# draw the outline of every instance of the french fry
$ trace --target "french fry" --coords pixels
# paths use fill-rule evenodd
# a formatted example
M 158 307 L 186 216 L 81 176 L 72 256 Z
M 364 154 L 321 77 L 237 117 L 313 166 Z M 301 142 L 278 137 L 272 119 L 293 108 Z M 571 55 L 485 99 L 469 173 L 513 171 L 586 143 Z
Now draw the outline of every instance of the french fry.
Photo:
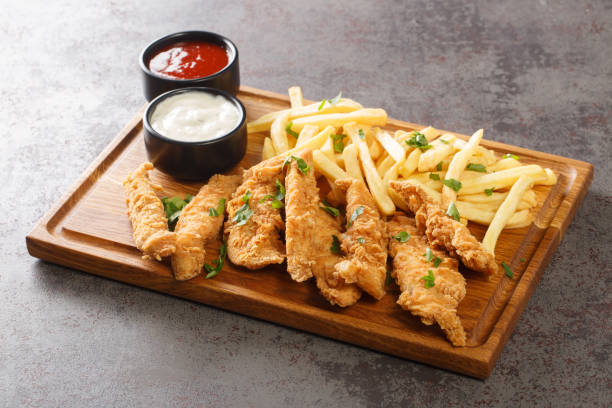
M 521 162 L 515 159 L 511 158 L 506 158 L 498 161 L 492 165 L 487 168 L 490 171 L 499 171 L 508 169 L 522 166 Z
M 545 173 L 545 177 L 544 178 L 540 180 L 536 180 L 535 184 L 542 185 L 552 185 L 556 184 L 557 180 L 557 176 L 556 175 L 551 169 L 547 168 L 544 169 Z
M 288 151 L 290 148 L 288 138 L 287 139 L 286 127 L 289 122 L 289 112 L 286 112 L 275 119 L 270 129 L 270 136 L 274 146 L 276 152 L 281 153 Z
M 276 152 L 274 148 L 273 144 L 270 138 L 271 137 L 265 137 L 262 152 L 262 161 L 270 158 L 276 156 Z
M 344 167 L 347 173 L 352 177 L 363 181 L 363 179 L 358 159 L 357 145 L 353 143 L 344 148 L 342 155 L 344 162 Z
M 379 162 L 376 167 L 378 175 L 382 178 L 384 175 L 395 163 L 394 159 L 391 156 L 387 156 Z
M 397 163 L 402 162 L 405 158 L 406 153 L 404 148 L 387 132 L 379 128 L 376 128 L 375 133 L 376 138 L 380 144 L 393 159 Z
M 313 138 L 316 133 L 317 133 L 319 129 L 318 126 L 311 125 L 307 125 L 300 131 L 298 139 L 296 144 L 296 148 L 302 145 L 307 141 Z
M 496 243 L 498 238 L 506 224 L 515 212 L 519 202 L 524 194 L 532 185 L 534 181 L 529 175 L 521 175 L 514 185 L 513 185 L 504 201 L 498 209 L 482 241 L 483 246 L 492 254 L 494 254 Z
M 384 151 L 380 144 L 377 140 L 373 139 L 369 145 L 368 146 L 369 151 L 371 156 L 373 160 L 376 160 L 380 158 L 384 152 Z
M 393 202 L 387 194 L 387 188 L 383 185 L 382 181 L 377 172 L 367 146 L 366 142 L 359 137 L 359 130 L 362 125 L 355 123 L 348 123 L 343 126 L 345 131 L 357 147 L 359 157 L 369 189 L 379 209 L 383 215 L 392 215 L 395 210 L 395 206 Z
M 387 192 L 389 196 L 394 203 L 396 207 L 406 212 L 410 212 L 410 208 L 403 198 L 392 188 L 388 186 Z
M 387 121 L 387 113 L 382 109 L 360 109 L 347 113 L 335 113 L 323 114 L 301 117 L 293 120 L 293 125 L 292 129 L 299 132 L 306 124 L 316 125 L 320 127 L 329 126 L 339 127 L 350 122 L 357 122 L 361 124 L 381 126 L 385 125 Z
M 303 150 L 312 149 L 312 150 L 321 148 L 330 135 L 335 132 L 335 128 L 331 126 L 328 126 L 316 135 L 299 146 L 294 147 L 290 150 L 280 154 L 287 156 Z
M 460 151 L 456 153 L 452 159 L 445 177 L 445 181 L 452 179 L 456 180 L 460 180 L 463 172 L 476 148 L 482 139 L 483 135 L 483 129 L 478 129 L 471 137 L 466 145 Z M 442 191 L 442 206 L 446 208 L 451 202 L 456 202 L 457 192 L 445 185 Z
M 303 96 L 301 87 L 297 86 L 293 86 L 289 88 L 288 93 L 290 100 L 291 108 L 295 109 L 296 108 L 302 107 L 304 106 L 303 101 Z
M 454 150 L 453 143 L 456 138 L 454 135 L 448 134 L 444 134 L 444 135 L 430 143 L 432 148 L 423 152 L 419 158 L 418 167 L 418 171 L 421 172 L 434 170 L 438 164 L 448 157 L 453 154 Z
M 383 183 L 387 188 L 389 185 L 389 181 L 397 179 L 399 171 L 399 166 L 403 163 L 399 162 L 401 163 L 396 163 L 385 172 L 382 179 L 383 179 Z
M 335 162 L 341 167 L 346 169 L 344 161 L 344 159 L 341 153 L 336 153 L 335 156 Z
M 489 196 L 484 193 L 470 194 L 461 196 L 462 201 L 470 202 L 476 204 L 490 204 L 499 207 L 504 200 L 508 194 L 507 192 L 494 192 Z M 535 207 L 537 204 L 537 199 L 534 190 L 527 190 L 523 196 L 521 203 L 525 203 L 525 208 L 530 207 Z
M 247 129 L 248 133 L 253 133 L 269 131 L 274 120 L 279 116 L 285 113 L 289 112 L 289 120 L 300 118 L 306 116 L 326 114 L 337 113 L 347 113 L 362 109 L 362 105 L 350 99 L 342 98 L 335 105 L 327 104 L 319 110 L 320 102 L 307 105 L 300 108 L 282 110 L 269 113 L 262 116 L 256 120 L 247 124 Z
M 316 171 L 323 175 L 329 180 L 334 181 L 340 179 L 349 177 L 347 173 L 342 169 L 333 161 L 329 157 L 319 150 L 315 150 L 313 153 L 313 160 Z
M 415 149 L 409 153 L 405 161 L 400 167 L 399 172 L 404 178 L 408 178 L 417 168 L 419 159 L 422 153 L 420 149 Z
M 323 145 L 320 150 L 323 153 L 327 156 L 329 160 L 336 164 L 334 148 L 333 147 L 333 141 L 330 136 L 327 140 Z
M 545 171 L 538 165 L 526 165 L 479 176 L 474 178 L 462 181 L 462 187 L 459 191 L 459 196 L 467 194 L 472 194 L 484 192 L 487 189 L 493 189 L 498 190 L 512 186 L 521 175 L 528 175 L 535 179 L 546 177 Z

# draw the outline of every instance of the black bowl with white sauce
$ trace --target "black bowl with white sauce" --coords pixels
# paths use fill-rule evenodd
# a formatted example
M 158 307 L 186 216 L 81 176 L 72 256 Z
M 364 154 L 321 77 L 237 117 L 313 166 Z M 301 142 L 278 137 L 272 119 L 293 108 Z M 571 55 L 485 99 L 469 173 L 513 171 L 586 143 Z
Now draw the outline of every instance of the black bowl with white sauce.
M 188 180 L 204 180 L 214 174 L 227 171 L 239 162 L 245 154 L 247 145 L 246 114 L 245 108 L 239 100 L 223 90 L 201 87 L 195 87 L 169 91 L 155 98 L 146 108 L 143 119 L 145 145 L 149 160 L 160 170 L 176 178 Z

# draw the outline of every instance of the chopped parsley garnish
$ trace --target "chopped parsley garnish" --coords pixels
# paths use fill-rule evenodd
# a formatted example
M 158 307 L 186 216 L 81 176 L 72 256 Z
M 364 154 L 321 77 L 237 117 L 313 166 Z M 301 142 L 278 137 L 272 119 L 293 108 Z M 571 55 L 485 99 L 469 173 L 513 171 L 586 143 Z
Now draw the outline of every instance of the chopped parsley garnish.
M 242 200 L 244 203 L 236 212 L 234 218 L 233 216 L 233 221 L 236 222 L 236 225 L 241 226 L 245 224 L 251 216 L 253 212 L 249 206 L 249 202 L 251 197 L 251 193 L 252 192 L 248 191 L 243 195 Z
M 326 199 L 323 199 L 322 204 L 324 205 L 320 207 L 320 208 L 324 210 L 334 217 L 336 217 L 340 215 L 340 211 L 329 204 Z
M 411 235 L 405 231 L 401 231 L 396 235 L 391 238 L 398 240 L 397 241 L 401 243 L 407 242 L 410 239 Z
M 344 146 L 343 139 L 347 136 L 343 134 L 333 134 L 329 136 L 333 141 L 333 145 L 335 153 L 342 153 L 344 149 Z
M 503 261 L 502 260 L 501 264 L 505 271 L 505 275 L 512 279 L 514 275 L 513 272 L 507 264 Z
M 413 131 L 409 140 L 404 141 L 410 146 L 415 148 L 419 148 L 422 152 L 423 151 L 433 148 L 432 147 L 429 143 L 425 135 L 418 131 Z
M 442 259 L 435 255 L 434 254 L 432 250 L 428 247 L 425 254 L 423 255 L 427 258 L 425 259 L 429 262 L 432 262 L 435 267 L 438 268 L 442 261 Z
M 248 204 L 250 200 L 251 196 L 251 192 L 247 190 L 247 191 L 243 196 L 241 199 L 244 203 Z
M 434 256 L 433 253 L 429 247 L 428 247 L 424 255 L 427 261 L 430 262 L 432 261 Z
M 359 138 L 363 140 L 366 137 L 364 132 L 363 129 L 359 129 L 358 132 Z
M 293 122 L 289 122 L 286 126 L 285 129 L 286 133 L 293 137 L 297 139 L 299 136 L 299 134 L 291 129 L 293 124 Z
M 245 203 L 242 207 L 240 207 L 233 218 L 233 221 L 236 222 L 236 225 L 240 226 L 245 224 L 253 213 L 248 204 L 249 203 Z
M 439 140 L 441 140 L 439 141 L 445 144 L 449 144 L 449 141 L 448 141 L 444 139 L 440 138 Z
M 393 281 L 393 280 L 390 268 L 389 270 L 388 268 L 386 271 L 386 274 L 385 285 L 390 285 Z
M 491 189 L 485 189 L 484 191 L 487 196 L 491 196 L 493 194 L 494 190 L 494 188 L 489 188 Z
M 486 169 L 484 165 L 483 164 L 469 163 L 466 168 L 466 170 L 474 171 L 477 172 L 481 172 L 486 173 Z
M 438 268 L 442 261 L 442 259 L 436 256 L 435 256 L 433 261 L 434 267 Z
M 505 159 L 507 158 L 511 158 L 517 160 L 519 160 L 519 157 L 518 156 L 513 154 L 507 153 L 508 154 L 504 154 L 503 158 Z
M 361 237 L 359 237 L 358 239 L 357 237 L 357 242 L 360 244 L 365 244 L 365 239 Z
M 448 207 L 446 214 L 448 215 L 457 221 L 460 221 L 460 215 L 454 203 L 455 202 L 451 202 Z
M 360 206 L 354 210 L 349 219 L 348 226 L 349 227 L 350 227 L 360 214 L 361 215 L 364 211 L 364 207 L 362 206 Z
M 285 188 L 281 182 L 277 178 L 276 183 L 276 191 L 274 195 L 269 194 L 263 197 L 260 201 L 260 204 L 268 200 L 272 200 L 271 204 L 273 208 L 278 209 L 283 208 L 284 204 L 282 200 L 285 198 L 285 192 L 286 194 Z
M 226 200 L 225 198 L 221 198 L 218 203 L 217 208 L 209 208 L 209 216 L 214 217 L 216 217 L 224 213 L 225 206 Z
M 324 99 L 322 100 L 320 106 L 319 104 L 318 110 L 320 110 L 324 108 L 326 102 L 330 104 L 332 106 L 338 103 L 342 96 L 342 92 L 340 92 L 337 96 L 331 99 Z
M 436 173 L 429 173 L 429 178 L 433 180 L 439 181 L 440 180 L 440 176 Z
M 187 194 L 183 200 L 179 196 L 169 197 L 164 197 L 161 199 L 164 209 L 168 224 L 169 231 L 174 231 L 176 224 L 181 213 L 184 207 L 193 199 L 193 195 Z
M 526 260 L 524 258 L 520 258 L 520 262 L 524 263 Z
M 442 169 L 442 164 L 443 164 L 441 160 L 436 166 L 436 170 L 439 171 L 443 170 Z
M 339 254 L 341 250 L 340 242 L 337 236 L 336 235 L 332 235 L 332 243 L 330 249 L 331 252 L 335 254 Z
M 445 179 L 443 182 L 444 185 L 450 188 L 456 192 L 457 192 L 461 189 L 462 185 L 462 183 L 455 179 L 451 178 L 449 179 Z
M 297 163 L 298 169 L 301 173 L 305 175 L 308 174 L 308 171 L 310 168 L 305 161 L 301 158 L 293 156 L 288 156 L 283 163 L 283 168 L 287 165 L 293 160 Z
M 421 279 L 424 280 L 424 287 L 428 289 L 434 287 L 435 285 L 435 279 L 432 269 L 428 270 L 428 275 L 422 277 Z
M 221 270 L 223 266 L 226 257 L 227 251 L 226 243 L 223 243 L 220 249 L 219 257 L 213 261 L 213 266 L 206 263 L 204 265 L 205 270 L 208 272 L 204 279 L 210 279 L 217 275 Z

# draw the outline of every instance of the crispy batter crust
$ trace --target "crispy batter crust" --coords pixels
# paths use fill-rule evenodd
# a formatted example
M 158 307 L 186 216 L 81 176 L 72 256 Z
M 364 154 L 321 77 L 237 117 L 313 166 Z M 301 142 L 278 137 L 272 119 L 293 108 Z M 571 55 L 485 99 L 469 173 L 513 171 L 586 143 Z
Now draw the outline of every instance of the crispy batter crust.
M 342 191 L 346 191 L 347 206 L 346 211 L 348 220 L 357 208 L 363 207 L 363 213 L 357 217 L 344 235 L 342 241 L 342 249 L 347 254 L 346 258 L 336 265 L 336 273 L 348 283 L 356 283 L 363 290 L 375 298 L 380 300 L 385 294 L 386 265 L 387 255 L 387 241 L 386 226 L 371 195 L 363 181 L 352 179 L 336 180 L 336 184 Z M 362 245 L 357 239 L 365 240 Z
M 439 325 L 454 346 L 465 346 L 466 340 L 466 334 L 457 313 L 457 306 L 465 296 L 466 290 L 466 281 L 458 271 L 458 265 L 456 260 L 449 257 L 443 252 L 436 249 L 432 249 L 433 254 L 443 260 L 437 268 L 423 256 L 429 245 L 426 237 L 419 232 L 413 220 L 400 213 L 396 213 L 394 217 L 388 224 L 389 236 L 393 237 L 404 230 L 411 235 L 410 239 L 403 243 L 391 238 L 389 242 L 389 253 L 393 258 L 393 275 L 402 292 L 397 303 L 404 309 L 421 318 L 422 322 L 428 326 L 435 322 Z M 426 289 L 422 277 L 427 275 L 430 269 L 434 275 L 435 279 L 434 286 Z
M 281 264 L 285 258 L 285 246 L 280 237 L 280 231 L 284 229 L 284 224 L 280 210 L 272 207 L 270 201 L 260 202 L 266 195 L 274 195 L 276 190 L 275 180 L 284 183 L 282 165 L 284 158 L 276 157 L 256 165 L 245 171 L 242 183 L 234 193 L 227 206 L 228 219 L 225 224 L 224 231 L 227 236 L 227 249 L 228 257 L 232 263 L 243 266 L 249 269 L 259 269 L 271 264 Z M 237 225 L 233 218 L 244 203 L 241 199 L 248 191 L 252 192 L 249 205 L 253 212 L 245 225 Z
M 159 260 L 174 253 L 176 248 L 175 244 L 176 238 L 175 234 L 169 231 L 167 221 L 162 203 L 155 193 L 154 186 L 149 180 L 148 172 L 154 168 L 151 162 L 144 162 L 134 172 L 130 173 L 123 183 L 126 195 L 127 212 L 133 228 L 133 238 L 137 246 L 144 254 L 144 258 L 152 258 Z
M 293 161 L 290 165 L 285 181 L 286 190 L 285 203 L 285 232 L 287 256 L 287 270 L 294 281 L 301 282 L 313 277 L 312 268 L 314 261 L 312 246 L 313 234 L 315 230 L 316 215 L 318 211 L 319 201 L 319 193 L 312 165 L 310 152 L 301 155 L 311 169 L 304 175 L 298 169 L 297 163 Z
M 335 267 L 342 259 L 341 255 L 332 253 L 330 249 L 332 244 L 333 236 L 341 237 L 341 227 L 339 218 L 335 218 L 321 209 L 317 209 L 315 230 L 312 236 L 312 256 L 314 260 L 314 265 L 312 270 L 315 277 L 317 286 L 324 297 L 333 305 L 337 305 L 341 307 L 351 306 L 357 302 L 361 296 L 362 292 L 356 284 L 352 283 L 347 283 L 339 276 L 335 272 Z
M 489 275 L 493 275 L 499 270 L 494 255 L 487 251 L 478 240 L 474 237 L 466 226 L 446 215 L 442 208 L 429 197 L 420 187 L 406 182 L 396 181 L 391 181 L 390 185 L 408 204 L 411 210 L 415 215 L 416 225 L 421 233 L 425 233 L 431 245 L 435 247 L 444 248 L 452 255 L 460 258 L 463 264 L 470 269 Z
M 213 216 L 209 215 L 209 208 L 216 209 L 221 198 L 229 199 L 231 195 L 243 179 L 240 175 L 215 175 L 210 178 L 209 182 L 200 189 L 198 193 L 182 211 L 175 229 L 176 237 L 176 251 L 171 258 L 171 262 L 174 275 L 176 280 L 187 280 L 199 275 L 204 264 L 205 254 L 204 246 L 206 242 L 216 237 L 223 224 L 224 214 Z

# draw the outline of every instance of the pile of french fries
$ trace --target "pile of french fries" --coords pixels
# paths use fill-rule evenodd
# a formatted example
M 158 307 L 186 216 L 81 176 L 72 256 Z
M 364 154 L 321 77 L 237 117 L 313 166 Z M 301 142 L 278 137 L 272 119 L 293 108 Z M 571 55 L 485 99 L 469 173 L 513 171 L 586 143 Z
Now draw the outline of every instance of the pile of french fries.
M 365 181 L 382 214 L 391 216 L 397 208 L 408 210 L 407 204 L 389 187 L 390 180 L 406 180 L 419 186 L 444 208 L 454 205 L 465 225 L 469 221 L 489 226 L 482 244 L 493 254 L 498 237 L 504 228 L 519 228 L 527 226 L 533 221 L 533 209 L 538 205 L 533 185 L 555 185 L 557 178 L 553 171 L 535 164 L 527 165 L 520 162 L 518 157 L 510 154 L 500 158 L 492 151 L 482 146 L 483 130 L 477 130 L 467 142 L 451 133 L 443 133 L 432 126 L 410 132 L 399 130 L 392 133 L 382 128 L 387 124 L 387 113 L 382 109 L 367 109 L 355 101 L 338 96 L 332 99 L 305 105 L 301 88 L 296 86 L 289 89 L 291 108 L 266 114 L 247 125 L 248 133 L 269 132 L 263 144 L 262 160 L 279 155 L 290 155 L 306 149 L 312 150 L 314 163 L 317 174 L 325 177 L 330 185 L 329 201 L 341 202 L 333 182 L 337 179 L 352 177 Z

